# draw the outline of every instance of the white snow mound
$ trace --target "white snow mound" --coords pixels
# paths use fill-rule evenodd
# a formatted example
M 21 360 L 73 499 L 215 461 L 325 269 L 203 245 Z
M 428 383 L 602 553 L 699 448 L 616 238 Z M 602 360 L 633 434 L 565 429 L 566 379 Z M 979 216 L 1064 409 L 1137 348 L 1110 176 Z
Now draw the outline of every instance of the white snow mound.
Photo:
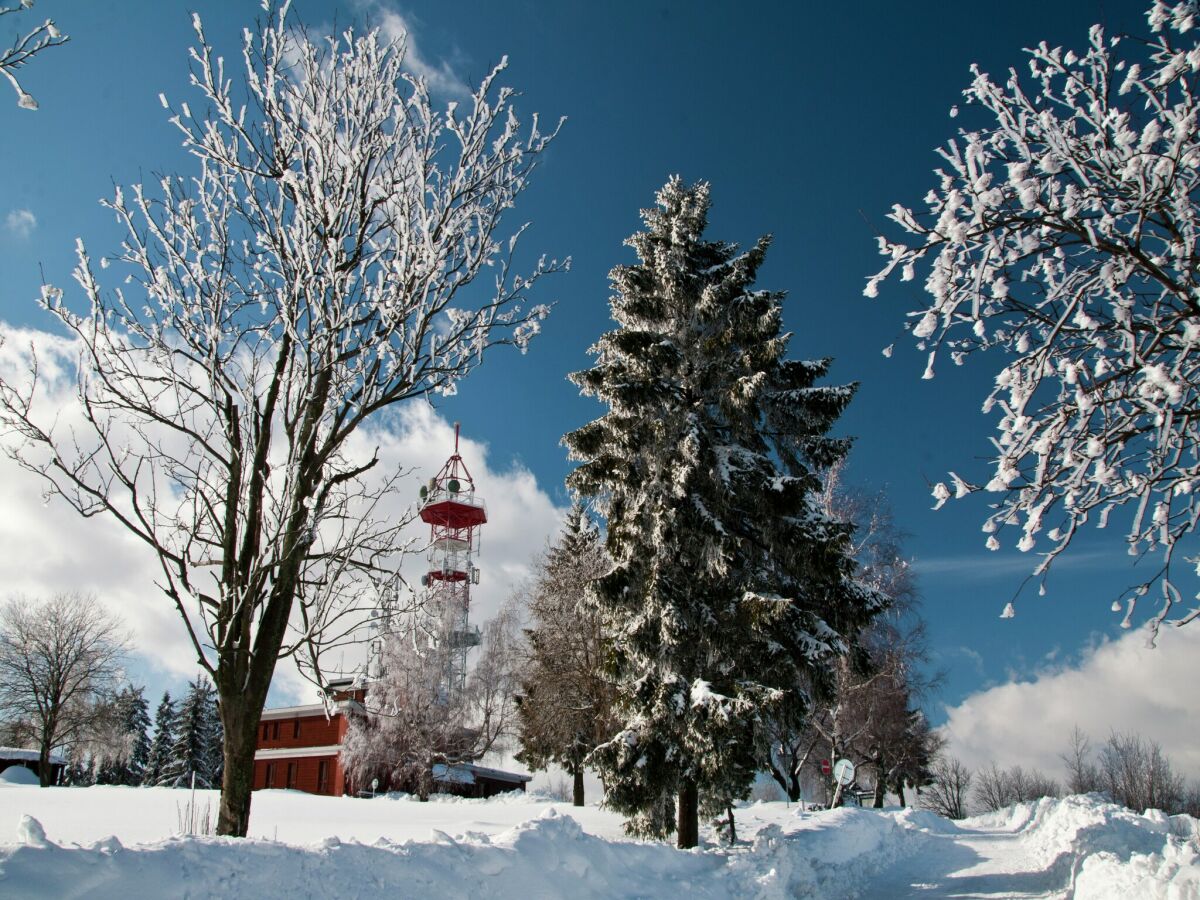
M 692 851 L 622 838 L 619 818 L 595 807 L 577 809 L 533 796 L 425 804 L 402 796 L 362 801 L 271 790 L 255 793 L 250 839 L 170 835 L 191 792 L 157 789 L 9 787 L 0 810 L 0 841 L 13 834 L 13 843 L 0 843 L 0 896 L 28 898 L 86 896 L 90 898 L 276 896 L 344 898 L 370 896 L 529 898 L 687 897 L 691 900 L 714 898 L 863 897 L 1040 896 L 1072 896 L 1081 900 L 1131 900 L 1135 897 L 1200 900 L 1200 823 L 1188 817 L 1133 813 L 1094 795 L 1030 803 L 955 824 L 926 811 L 846 809 L 807 814 L 777 802 L 746 805 L 737 810 L 740 845 L 725 848 L 706 829 L 704 846 Z M 197 804 L 214 803 L 216 792 L 197 792 Z

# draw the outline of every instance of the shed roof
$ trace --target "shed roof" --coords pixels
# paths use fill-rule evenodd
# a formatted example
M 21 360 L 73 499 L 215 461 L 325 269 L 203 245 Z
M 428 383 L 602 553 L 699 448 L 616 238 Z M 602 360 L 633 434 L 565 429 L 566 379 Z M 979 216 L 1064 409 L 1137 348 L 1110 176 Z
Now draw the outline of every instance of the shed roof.
M 0 747 L 0 760 L 30 762 L 38 762 L 40 754 L 38 750 L 9 747 Z M 61 753 L 51 752 L 49 762 L 53 765 L 66 765 L 66 759 Z

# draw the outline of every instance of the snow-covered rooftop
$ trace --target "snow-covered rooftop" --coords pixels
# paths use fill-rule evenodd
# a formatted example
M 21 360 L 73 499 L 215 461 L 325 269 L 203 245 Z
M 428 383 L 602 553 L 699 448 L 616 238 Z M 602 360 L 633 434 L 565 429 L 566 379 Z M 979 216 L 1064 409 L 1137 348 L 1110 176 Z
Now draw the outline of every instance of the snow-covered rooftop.
M 39 751 L 25 748 L 0 747 L 0 761 L 12 761 L 35 762 L 39 760 Z M 51 752 L 49 760 L 52 765 L 66 765 L 66 760 L 64 756 L 55 752 Z

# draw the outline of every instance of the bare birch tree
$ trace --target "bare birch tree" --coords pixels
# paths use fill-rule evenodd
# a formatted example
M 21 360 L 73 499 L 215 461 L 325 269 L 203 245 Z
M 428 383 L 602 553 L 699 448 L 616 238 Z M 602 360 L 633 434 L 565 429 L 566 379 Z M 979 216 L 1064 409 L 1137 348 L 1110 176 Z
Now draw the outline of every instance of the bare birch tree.
M 51 783 L 50 755 L 53 750 L 66 748 L 86 737 L 109 717 L 111 697 L 120 682 L 122 661 L 129 647 L 120 622 L 91 596 L 61 593 L 42 603 L 25 598 L 13 598 L 0 607 L 0 720 L 24 724 L 39 744 L 39 779 L 43 788 Z
M 39 107 L 36 99 L 26 91 L 17 76 L 18 70 L 25 66 L 38 54 L 49 48 L 62 45 L 70 39 L 62 33 L 51 18 L 25 32 L 21 27 L 11 46 L 0 50 L 0 74 L 10 83 L 17 95 L 19 108 L 35 111 Z M 34 5 L 33 0 L 21 0 L 17 6 L 0 6 L 0 19 L 6 16 L 28 12 Z
M 350 31 L 317 43 L 289 24 L 285 2 L 243 37 L 244 78 L 233 78 L 196 17 L 191 79 L 198 103 L 162 101 L 197 165 L 190 177 L 164 176 L 153 191 L 138 184 L 104 202 L 127 232 L 115 262 L 126 282 L 109 289 L 80 241 L 75 276 L 91 307 L 75 313 L 52 286 L 43 289 L 43 305 L 73 334 L 81 421 L 70 429 L 40 404 L 42 369 L 31 351 L 26 377 L 0 380 L 0 421 L 23 437 L 15 458 L 83 516 L 110 515 L 145 543 L 159 561 L 159 586 L 182 617 L 200 665 L 217 685 L 224 729 L 224 778 L 217 832 L 243 836 L 248 826 L 256 729 L 277 659 L 293 654 L 320 681 L 319 652 L 357 629 L 361 599 L 396 576 L 402 521 L 383 516 L 379 507 L 400 473 L 379 473 L 370 433 L 397 404 L 439 392 L 448 395 L 496 343 L 526 346 L 548 309 L 524 302 L 533 282 L 563 266 L 543 258 L 520 276 L 513 265 L 520 228 L 501 227 L 551 136 L 521 125 L 511 106 L 512 90 L 496 84 L 503 62 L 485 78 L 468 104 L 436 108 L 424 82 L 404 70 L 404 44 Z

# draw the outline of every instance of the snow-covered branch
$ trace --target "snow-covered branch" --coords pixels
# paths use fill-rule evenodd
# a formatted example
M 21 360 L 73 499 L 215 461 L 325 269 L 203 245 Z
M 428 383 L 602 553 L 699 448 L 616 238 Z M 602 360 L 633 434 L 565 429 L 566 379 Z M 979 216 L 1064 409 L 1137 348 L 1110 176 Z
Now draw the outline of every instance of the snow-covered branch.
M 982 489 L 997 496 L 984 527 L 987 547 L 998 550 L 1007 531 L 1020 551 L 1042 551 L 1034 573 L 1043 576 L 1088 522 L 1103 529 L 1116 509 L 1126 509 L 1128 553 L 1159 552 L 1163 565 L 1125 596 L 1125 625 L 1130 624 L 1136 601 L 1157 583 L 1161 597 L 1151 630 L 1167 620 L 1180 601 L 1172 566 L 1176 546 L 1197 524 L 1200 469 L 1200 238 L 1200 106 L 1195 85 L 1200 69 L 1200 46 L 1195 40 L 1196 4 L 1157 2 L 1147 13 L 1153 37 L 1145 41 L 1109 36 L 1096 25 L 1082 53 L 1042 44 L 1029 50 L 1028 76 L 1012 70 L 1002 84 L 975 67 L 963 116 L 980 120 L 938 151 L 944 163 L 920 213 L 897 205 L 890 218 L 916 241 L 910 246 L 880 236 L 878 245 L 888 264 L 867 282 L 868 297 L 890 276 L 910 281 L 923 266 L 929 304 L 911 314 L 910 329 L 919 349 L 928 353 L 926 379 L 947 359 L 958 366 L 973 354 L 992 351 L 1004 360 L 982 409 L 999 417 L 991 477 L 976 485 L 954 473 L 933 488 L 937 505 Z M 1173 620 L 1179 625 L 1200 615 L 1200 606 Z
M 34 97 L 25 90 L 17 76 L 17 71 L 30 62 L 34 56 L 48 48 L 62 45 L 69 40 L 69 36 L 62 34 L 51 18 L 23 34 L 19 32 L 11 46 L 0 50 L 0 73 L 12 86 L 18 97 L 18 104 L 22 109 L 37 110 L 38 104 Z M 24 13 L 33 7 L 35 0 L 20 0 L 19 6 L 0 6 L 0 18 L 6 15 Z

